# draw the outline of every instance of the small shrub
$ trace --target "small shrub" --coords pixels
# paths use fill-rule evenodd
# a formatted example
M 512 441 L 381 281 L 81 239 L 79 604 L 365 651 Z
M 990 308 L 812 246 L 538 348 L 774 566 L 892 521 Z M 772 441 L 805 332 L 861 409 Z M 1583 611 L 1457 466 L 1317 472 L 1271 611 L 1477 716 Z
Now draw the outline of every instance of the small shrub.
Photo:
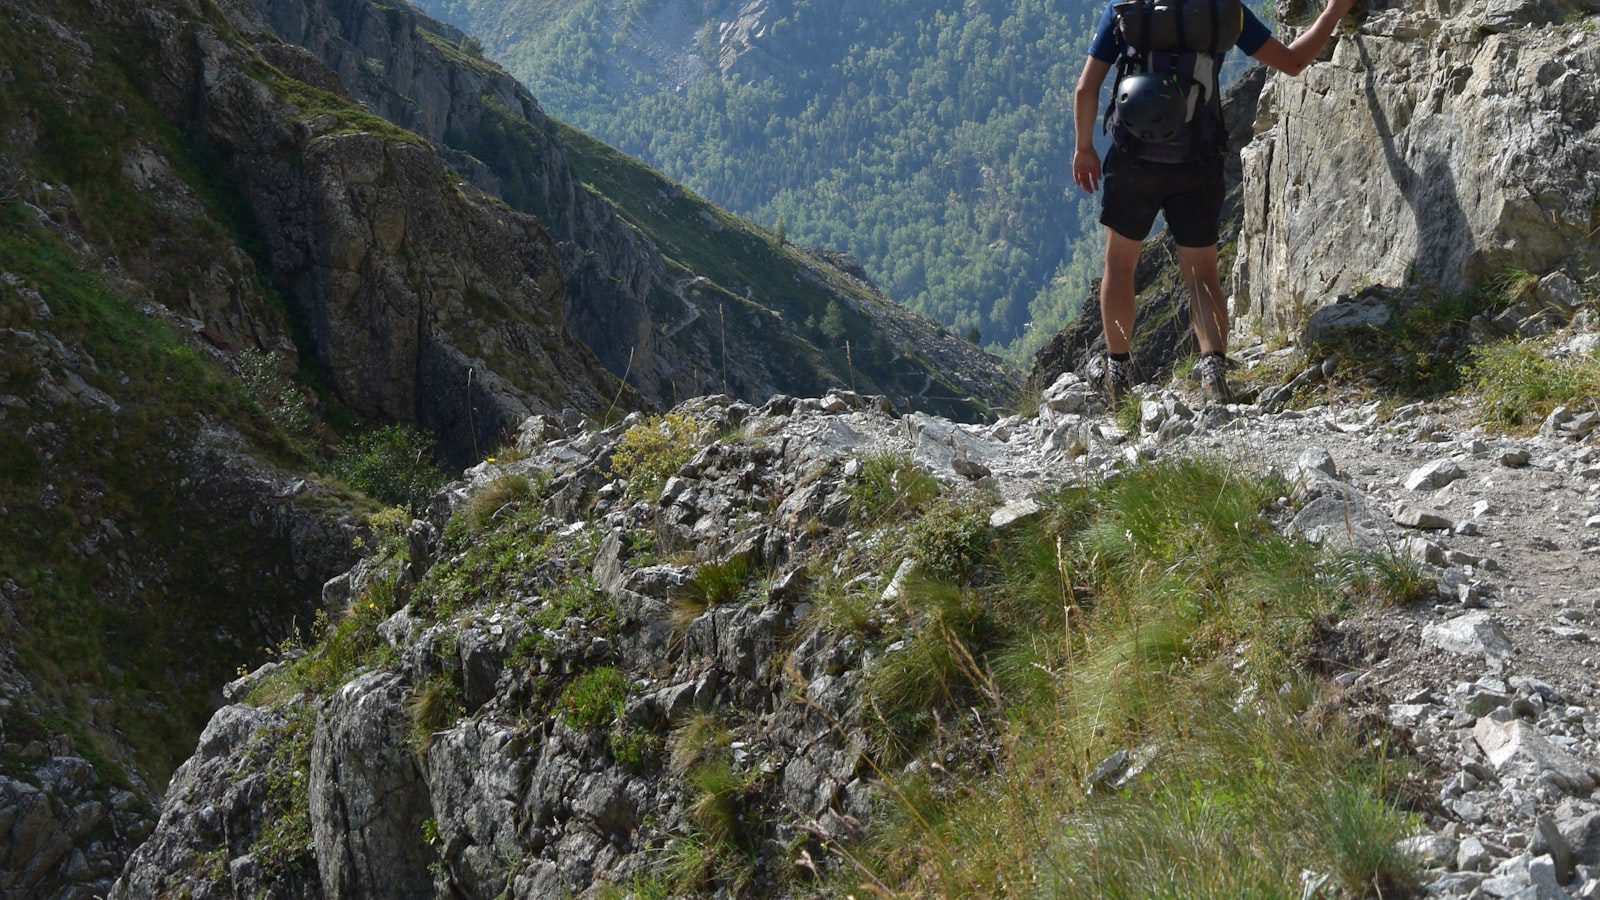
M 1540 354 L 1536 346 L 1523 342 L 1509 341 L 1476 350 L 1468 367 L 1469 377 L 1484 399 L 1481 417 L 1486 423 L 1512 428 L 1537 425 L 1556 407 L 1562 405 L 1593 405 L 1600 396 L 1600 361 L 1591 356 L 1552 360 Z
M 985 513 L 977 505 L 948 503 L 935 507 L 916 522 L 911 531 L 912 547 L 924 570 L 934 578 L 955 582 L 963 582 L 971 579 L 978 567 L 989 561 L 993 544 L 993 533 Z
M 447 729 L 464 714 L 464 705 L 460 689 L 453 679 L 446 675 L 440 675 L 430 680 L 416 691 L 409 705 L 412 744 L 420 754 L 425 756 L 431 747 L 438 733 Z
M 629 429 L 618 442 L 611 464 L 613 474 L 627 480 L 627 496 L 637 499 L 658 497 L 666 480 L 687 464 L 711 434 L 710 427 L 688 416 L 676 413 L 669 413 L 643 421 Z
M 569 724 L 576 728 L 591 729 L 605 725 L 621 715 L 628 688 L 627 678 L 614 667 L 601 667 L 584 674 L 568 684 L 559 701 L 559 707 Z
M 860 476 L 846 488 L 856 517 L 863 522 L 876 522 L 899 519 L 921 510 L 940 495 L 939 481 L 904 454 L 881 453 L 865 458 Z
M 412 521 L 412 517 L 408 511 L 397 507 L 387 507 L 368 516 L 367 523 L 377 543 L 376 551 L 395 559 L 406 559 L 410 553 L 405 535 Z
M 649 759 L 661 750 L 661 741 L 657 735 L 639 729 L 627 728 L 614 730 L 608 734 L 607 740 L 608 746 L 616 762 L 634 772 L 639 772 L 645 769 Z
M 294 381 L 289 373 L 290 365 L 277 354 L 245 349 L 236 356 L 240 380 L 248 396 L 265 415 L 292 437 L 304 438 L 311 433 L 314 423 L 314 415 L 305 393 Z
M 424 512 L 433 496 L 446 483 L 446 478 L 433 459 L 431 438 L 407 426 L 393 425 L 377 429 L 350 441 L 338 451 L 332 465 L 333 473 L 350 485 L 388 505 L 404 507 L 415 516 Z

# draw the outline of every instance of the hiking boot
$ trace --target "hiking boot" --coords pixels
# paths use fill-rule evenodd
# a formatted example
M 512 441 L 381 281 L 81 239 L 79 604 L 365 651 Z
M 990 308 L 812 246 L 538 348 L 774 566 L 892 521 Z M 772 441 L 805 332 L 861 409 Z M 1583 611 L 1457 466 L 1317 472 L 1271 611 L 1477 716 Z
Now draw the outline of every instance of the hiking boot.
M 1199 382 L 1203 400 L 1207 403 L 1226 404 L 1232 402 L 1233 396 L 1226 379 L 1227 362 L 1223 355 L 1209 355 L 1202 357 L 1196 365 L 1195 372 Z
M 1120 407 L 1124 400 L 1132 395 L 1132 360 L 1115 360 L 1108 355 L 1103 358 L 1102 367 L 1102 385 L 1108 409 L 1114 412 Z

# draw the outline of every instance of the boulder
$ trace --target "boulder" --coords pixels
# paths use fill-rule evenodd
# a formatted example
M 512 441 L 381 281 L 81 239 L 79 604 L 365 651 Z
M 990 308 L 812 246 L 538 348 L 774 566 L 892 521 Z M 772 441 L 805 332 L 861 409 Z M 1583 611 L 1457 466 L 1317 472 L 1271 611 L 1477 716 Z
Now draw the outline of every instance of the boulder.
M 1473 611 L 1441 623 L 1430 623 L 1424 627 L 1421 636 L 1422 643 L 1460 655 L 1475 656 L 1502 659 L 1511 656 L 1513 647 L 1504 631 L 1486 611 Z
M 1453 459 L 1443 458 L 1429 463 L 1415 469 L 1403 480 L 1406 490 L 1415 491 L 1437 490 L 1466 475 L 1464 471 Z
M 1597 781 L 1588 767 L 1570 753 L 1555 746 L 1532 725 L 1519 719 L 1502 722 L 1490 717 L 1478 718 L 1473 730 L 1474 739 L 1491 764 L 1502 775 L 1527 775 L 1573 793 L 1586 793 L 1594 789 Z

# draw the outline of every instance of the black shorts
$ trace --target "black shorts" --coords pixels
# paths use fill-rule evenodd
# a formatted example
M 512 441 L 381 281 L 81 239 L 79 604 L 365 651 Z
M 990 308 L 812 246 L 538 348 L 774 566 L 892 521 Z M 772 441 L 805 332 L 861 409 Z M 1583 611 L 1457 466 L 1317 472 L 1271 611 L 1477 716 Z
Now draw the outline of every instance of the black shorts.
M 1114 145 L 1108 153 L 1103 166 L 1103 210 L 1100 222 L 1125 238 L 1142 241 L 1148 236 L 1158 212 L 1162 212 L 1178 246 L 1193 248 L 1209 247 L 1218 243 L 1221 211 L 1224 196 L 1223 155 L 1217 154 L 1181 163 L 1159 163 L 1139 160 Z

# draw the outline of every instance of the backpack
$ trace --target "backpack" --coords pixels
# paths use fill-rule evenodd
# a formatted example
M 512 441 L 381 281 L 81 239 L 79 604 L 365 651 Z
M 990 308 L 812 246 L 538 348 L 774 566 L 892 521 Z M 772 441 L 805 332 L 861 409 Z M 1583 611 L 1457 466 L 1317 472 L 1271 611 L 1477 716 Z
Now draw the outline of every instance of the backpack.
M 1117 63 L 1117 78 L 1105 119 L 1115 144 L 1139 159 L 1174 164 L 1222 152 L 1226 147 L 1226 132 L 1221 113 L 1219 71 L 1222 58 L 1242 32 L 1243 8 L 1240 0 L 1125 0 L 1114 5 L 1116 26 L 1126 46 Z M 1141 140 L 1124 125 L 1118 113 L 1122 92 L 1118 90 L 1124 78 L 1134 74 L 1154 74 L 1182 89 L 1185 102 L 1184 124 L 1173 141 L 1162 142 Z

